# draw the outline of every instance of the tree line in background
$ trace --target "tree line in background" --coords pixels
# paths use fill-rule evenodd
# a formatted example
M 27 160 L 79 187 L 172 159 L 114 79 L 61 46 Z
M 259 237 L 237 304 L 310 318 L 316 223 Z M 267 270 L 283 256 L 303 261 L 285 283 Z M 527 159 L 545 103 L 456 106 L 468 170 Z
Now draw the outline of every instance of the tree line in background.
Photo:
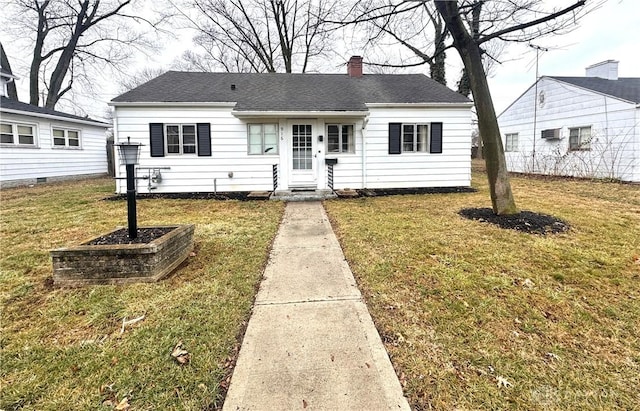
M 354 48 L 361 51 L 371 72 L 387 72 L 409 67 L 427 66 L 431 77 L 442 84 L 447 84 L 447 52 L 455 50 L 464 64 L 457 81 L 457 91 L 473 98 L 483 143 L 493 207 L 496 214 L 511 214 L 517 212 L 508 178 L 503 148 L 486 75 L 507 43 L 528 41 L 552 34 L 561 34 L 575 27 L 578 18 L 601 4 L 603 0 L 595 0 L 586 8 L 586 0 L 575 0 L 565 7 L 552 6 L 542 0 L 410 0 L 373 0 L 346 2 L 334 0 L 159 0 L 153 3 L 156 10 L 145 9 L 141 0 L 13 0 L 5 9 L 4 33 L 14 40 L 28 39 L 30 45 L 29 78 L 29 103 L 52 108 L 75 90 L 90 94 L 96 85 L 95 76 L 107 69 L 126 78 L 122 88 L 129 89 L 158 75 L 167 67 L 151 68 L 132 74 L 127 68 L 136 53 L 153 53 L 161 50 L 159 37 L 167 37 L 177 30 L 188 29 L 194 32 L 193 42 L 197 49 L 186 52 L 173 66 L 179 69 L 240 72 L 294 72 L 327 71 L 328 62 L 347 61 L 333 45 L 350 40 Z

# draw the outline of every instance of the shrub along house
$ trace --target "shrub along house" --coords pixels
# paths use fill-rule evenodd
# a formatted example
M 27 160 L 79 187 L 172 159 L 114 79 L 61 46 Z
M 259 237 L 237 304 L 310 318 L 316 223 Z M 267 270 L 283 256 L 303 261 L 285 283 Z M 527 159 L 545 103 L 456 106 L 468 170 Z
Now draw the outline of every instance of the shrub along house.
M 609 60 L 587 67 L 585 77 L 543 76 L 505 110 L 498 118 L 504 144 L 507 166 L 510 171 L 595 178 L 612 178 L 640 183 L 640 78 L 618 78 L 618 61 Z
M 114 107 L 114 130 L 117 141 L 130 141 L 143 144 L 137 177 L 147 178 L 147 184 L 138 184 L 138 192 L 176 193 L 181 192 L 286 191 L 298 189 L 317 190 L 376 188 L 455 187 L 470 185 L 471 101 L 421 74 L 395 75 L 362 74 L 362 58 L 355 56 L 348 62 L 348 74 L 276 74 L 168 72 L 112 100 L 110 104 Z M 118 192 L 125 192 L 124 182 L 118 180 Z

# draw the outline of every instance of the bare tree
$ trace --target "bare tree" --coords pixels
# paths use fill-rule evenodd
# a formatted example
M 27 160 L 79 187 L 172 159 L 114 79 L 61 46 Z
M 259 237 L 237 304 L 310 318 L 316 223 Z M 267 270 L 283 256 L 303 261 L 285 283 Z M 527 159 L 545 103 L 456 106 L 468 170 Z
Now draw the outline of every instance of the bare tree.
M 503 147 L 496 115 L 487 81 L 487 67 L 497 59 L 490 51 L 500 50 L 502 46 L 492 48 L 492 44 L 508 42 L 527 42 L 533 39 L 552 34 L 561 34 L 576 27 L 576 21 L 584 14 L 602 4 L 603 0 L 594 0 L 593 7 L 585 8 L 586 0 L 576 0 L 569 7 L 559 8 L 545 5 L 544 0 L 432 0 L 436 9 L 453 41 L 452 45 L 458 52 L 464 65 L 464 72 L 458 87 L 461 92 L 466 93 L 469 89 L 473 96 L 484 153 L 493 209 L 499 215 L 514 214 L 518 212 L 509 181 Z M 402 20 L 416 9 L 432 1 L 429 0 L 391 0 L 365 10 L 352 8 L 350 15 L 343 20 L 343 24 L 356 24 L 378 20 L 382 17 L 393 16 Z M 445 50 L 450 46 L 443 46 Z
M 282 71 L 290 73 L 295 71 L 306 72 L 310 67 L 312 61 L 330 53 L 329 44 L 331 33 L 326 22 L 336 10 L 337 1 L 303 0 L 188 0 L 181 4 L 173 3 L 189 22 L 190 26 L 199 32 L 193 41 L 202 48 L 207 59 L 212 60 L 216 66 L 226 71 L 277 72 Z M 191 52 L 184 56 L 188 63 L 194 63 L 196 67 L 203 68 L 202 60 Z
M 0 66 L 9 73 L 13 74 L 8 57 L 5 53 L 4 48 L 0 42 L 0 57 L 1 61 Z M 12 81 L 7 84 L 8 97 L 13 100 L 18 100 L 17 91 L 16 86 L 14 81 Z
M 438 0 L 434 0 L 435 6 L 444 20 L 453 40 L 453 44 L 462 59 L 469 81 L 469 86 L 473 94 L 478 120 L 479 130 L 483 140 L 484 152 L 493 210 L 498 215 L 514 214 L 518 212 L 510 185 L 499 127 L 483 63 L 483 44 L 493 39 L 499 39 L 509 41 L 527 41 L 541 36 L 560 32 L 573 23 L 576 11 L 585 6 L 586 0 L 577 1 L 570 6 L 559 10 L 545 11 L 541 1 L 533 0 L 487 2 L 483 1 L 462 2 Z M 463 18 L 466 10 L 481 7 L 485 10 L 484 19 L 472 19 L 472 23 L 478 25 L 469 29 L 469 25 Z M 480 27 L 483 21 L 488 24 L 486 30 Z
M 432 3 L 424 2 L 419 3 L 419 8 L 409 3 L 407 8 L 400 8 L 397 13 L 388 13 L 384 2 L 373 3 L 369 2 L 361 2 L 356 5 L 359 14 L 368 16 L 365 28 L 367 38 L 365 48 L 370 48 L 365 53 L 368 57 L 367 65 L 371 67 L 384 68 L 401 68 L 428 65 L 431 78 L 446 85 L 446 69 L 445 64 L 448 33 L 440 16 L 434 8 Z M 404 46 L 410 53 L 409 58 L 401 53 L 396 56 L 390 56 L 388 52 L 389 48 L 398 44 Z
M 16 24 L 10 34 L 18 41 L 25 37 L 31 40 L 33 54 L 31 60 L 29 72 L 30 103 L 36 105 L 43 102 L 45 107 L 54 108 L 63 96 L 71 91 L 78 81 L 89 89 L 94 83 L 95 70 L 104 71 L 105 66 L 118 68 L 132 56 L 131 51 L 152 48 L 152 42 L 147 35 L 132 29 L 141 23 L 154 27 L 158 26 L 145 18 L 131 14 L 135 0 L 17 0 L 9 4 L 8 10 Z

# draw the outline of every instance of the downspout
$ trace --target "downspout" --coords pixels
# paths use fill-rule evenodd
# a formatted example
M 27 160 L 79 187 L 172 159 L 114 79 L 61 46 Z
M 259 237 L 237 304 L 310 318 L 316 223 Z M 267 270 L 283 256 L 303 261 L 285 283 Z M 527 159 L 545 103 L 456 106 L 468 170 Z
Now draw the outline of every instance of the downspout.
M 365 130 L 368 123 L 368 115 L 363 119 L 361 131 L 362 139 L 362 177 L 362 187 L 363 189 L 367 188 L 367 180 L 366 175 L 367 171 L 366 156 L 366 145 Z
M 116 149 L 114 144 L 111 148 L 113 152 L 112 154 L 114 163 L 114 176 L 116 180 L 116 194 L 119 194 L 121 191 L 121 185 L 122 185 L 120 177 L 120 165 L 119 154 Z M 117 143 L 119 140 L 117 116 L 117 106 L 113 106 L 113 133 L 114 143 Z

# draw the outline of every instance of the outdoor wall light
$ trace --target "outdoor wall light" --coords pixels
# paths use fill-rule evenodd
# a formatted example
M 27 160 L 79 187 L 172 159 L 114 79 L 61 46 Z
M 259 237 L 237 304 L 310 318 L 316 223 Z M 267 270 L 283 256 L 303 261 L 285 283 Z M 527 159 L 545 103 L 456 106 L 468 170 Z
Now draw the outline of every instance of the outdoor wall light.
M 119 147 L 119 151 L 121 162 L 125 164 L 126 168 L 127 192 L 128 226 L 128 235 L 131 240 L 137 238 L 137 225 L 136 204 L 135 191 L 136 193 L 135 178 L 135 166 L 138 162 L 140 147 L 143 146 L 139 143 L 131 143 L 130 137 L 127 137 L 127 142 L 117 143 L 113 145 Z

